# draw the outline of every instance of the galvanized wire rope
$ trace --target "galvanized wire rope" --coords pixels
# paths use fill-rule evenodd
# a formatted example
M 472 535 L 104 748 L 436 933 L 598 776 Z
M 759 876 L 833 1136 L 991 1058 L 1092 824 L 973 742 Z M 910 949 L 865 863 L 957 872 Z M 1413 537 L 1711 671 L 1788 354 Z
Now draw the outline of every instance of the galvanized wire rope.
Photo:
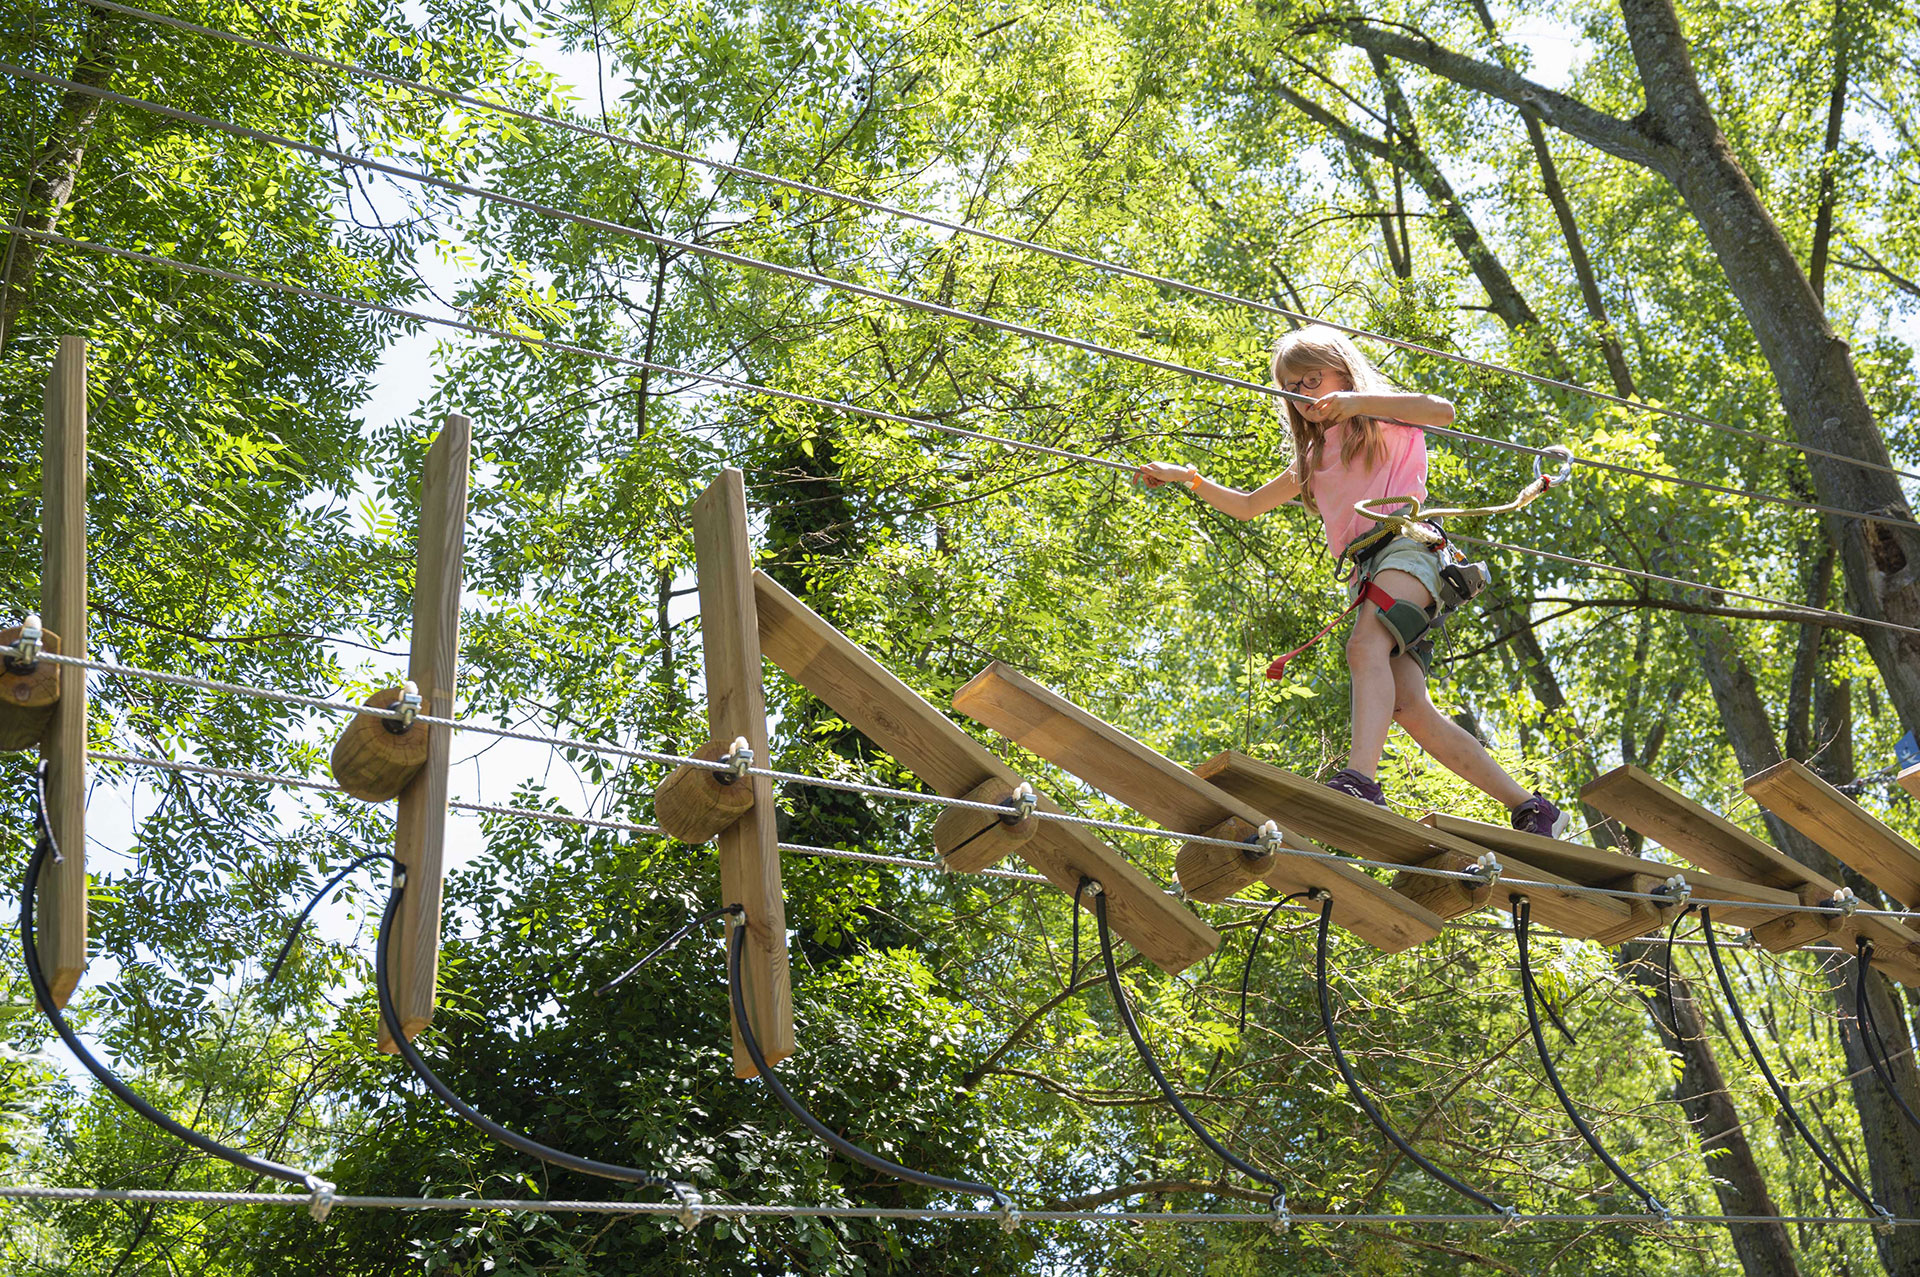
M 488 201 L 590 230 L 622 235 L 663 248 L 703 257 L 744 269 L 762 271 L 806 284 L 969 323 L 1048 344 L 1057 345 L 1267 397 L 1309 404 L 1316 399 L 1266 384 L 990 316 L 672 236 L 530 200 L 509 193 L 211 117 L 0 61 L 0 73 L 267 145 L 293 150 L 338 164 L 361 168 L 468 198 Z M 1416 427 L 1437 435 L 1466 440 L 1536 457 L 1569 455 L 1576 464 L 1780 506 L 1902 526 L 1920 527 L 1920 521 L 1852 510 L 1593 459 L 1427 423 Z
M 1918 473 L 1715 420 L 1704 415 L 1635 399 L 1339 323 L 1253 299 L 898 206 L 591 126 L 332 58 L 107 0 L 84 0 L 96 8 L 411 91 L 467 107 L 559 129 L 582 136 L 911 221 L 953 233 L 1010 247 L 1210 300 L 1305 323 L 1317 323 L 1409 351 L 1642 412 L 1686 421 L 1739 437 L 1899 477 L 1920 479 Z
M 23 230 L 18 233 L 43 242 L 273 290 L 314 300 L 451 328 L 494 339 L 515 342 L 695 380 L 1029 452 L 1096 465 L 1131 476 L 1138 470 L 1134 465 L 1086 453 L 951 426 L 935 421 L 779 389 L 714 374 L 689 370 L 362 299 L 353 298 L 270 279 L 45 232 Z M 1510 543 L 1450 534 L 1451 539 L 1626 576 L 1786 607 L 1812 621 L 1822 618 L 1920 635 L 1919 627 L 1773 598 Z M 1547 455 L 1548 449 L 1525 449 Z

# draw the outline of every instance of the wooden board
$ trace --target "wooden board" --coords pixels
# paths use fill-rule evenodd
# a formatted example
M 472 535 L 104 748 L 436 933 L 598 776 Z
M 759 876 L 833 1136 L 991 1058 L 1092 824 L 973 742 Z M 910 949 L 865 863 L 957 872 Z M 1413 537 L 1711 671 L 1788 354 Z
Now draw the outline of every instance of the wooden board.
M 467 417 L 450 413 L 426 455 L 421 492 L 409 678 L 420 689 L 422 714 L 448 718 L 453 714 L 457 677 L 471 424 Z M 406 890 L 389 949 L 393 956 L 393 997 L 396 1016 L 409 1041 L 430 1024 L 435 1010 L 444 874 L 444 849 L 452 742 L 451 728 L 416 724 L 414 729 L 429 731 L 426 763 L 397 797 L 395 855 L 406 870 Z M 382 1023 L 379 1036 L 380 1050 L 396 1051 Z
M 1799 903 L 1795 893 L 1757 885 L 1683 865 L 1665 863 L 1439 813 L 1428 813 L 1421 822 L 1489 847 L 1502 855 L 1510 853 L 1580 884 L 1634 890 L 1620 880 L 1636 875 L 1662 880 L 1682 872 L 1694 894 L 1704 897 L 1756 902 L 1754 908 L 1715 907 L 1715 918 L 1733 925 L 1750 926 L 1776 919 L 1780 910 L 1764 906 Z M 1634 902 L 1646 905 L 1639 915 L 1652 925 L 1662 925 L 1667 912 L 1649 902 Z
M 87 521 L 88 454 L 87 343 L 81 336 L 62 336 L 46 386 L 43 461 L 42 624 L 62 636 L 65 653 L 82 659 L 89 655 Z M 69 666 L 62 670 L 63 689 L 42 742 L 42 757 L 47 765 L 47 818 L 64 860 L 44 867 L 39 887 L 37 940 L 54 1002 L 63 1008 L 86 970 L 88 938 L 86 815 L 88 714 L 87 670 Z
M 1020 775 L 763 572 L 754 574 L 754 588 L 761 648 L 766 657 L 941 795 L 959 798 L 993 777 L 1018 782 Z M 1083 874 L 1103 883 L 1112 928 L 1150 961 L 1170 972 L 1179 972 L 1219 948 L 1219 934 L 1085 828 L 1042 820 L 1030 838 L 1010 848 L 1063 892 L 1074 893 Z M 949 868 L 975 870 L 988 867 L 998 854 L 983 863 L 949 858 Z M 1058 805 L 1041 793 L 1040 809 L 1058 812 Z
M 1471 839 L 1410 819 L 1230 749 L 1193 768 L 1194 774 L 1311 837 L 1367 859 L 1458 870 L 1470 868 L 1490 848 Z M 1531 900 L 1534 918 L 1568 935 L 1583 938 L 1617 929 L 1627 922 L 1631 909 L 1624 903 L 1602 897 L 1536 887 L 1521 889 Z M 1416 884 L 1411 874 L 1396 887 L 1422 900 L 1452 898 L 1454 906 L 1435 910 L 1448 918 L 1481 906 L 1475 890 L 1457 881 L 1427 877 L 1425 884 Z M 1576 883 L 1509 851 L 1495 850 L 1505 877 L 1568 886 Z M 1504 882 L 1485 895 L 1485 903 L 1511 912 L 1513 891 Z M 1428 895 L 1440 883 L 1439 895 Z
M 955 707 L 1168 828 L 1199 835 L 1235 817 L 1257 826 L 1269 819 L 1258 808 L 1206 782 L 1139 741 L 997 661 L 965 685 L 955 696 Z M 1290 856 L 1283 849 L 1261 875 L 1278 890 L 1297 891 L 1318 887 L 1333 893 L 1335 922 L 1386 952 L 1398 952 L 1438 935 L 1442 921 L 1438 916 L 1355 868 L 1337 862 Z
M 744 736 L 761 767 L 770 759 L 764 697 L 764 667 L 760 644 L 743 472 L 728 467 L 692 505 L 692 522 L 697 561 L 709 727 L 713 739 L 727 743 Z M 756 775 L 734 783 L 752 785 L 753 805 L 717 835 L 722 903 L 745 906 L 747 931 L 741 956 L 747 1014 L 766 1061 L 772 1065 L 794 1054 L 795 1046 L 782 880 L 771 779 Z M 733 1054 L 736 1077 L 758 1075 L 734 1022 Z
M 1896 783 L 1910 795 L 1920 796 L 1920 764 L 1900 770 L 1896 778 Z
M 1747 779 L 1744 790 L 1780 818 L 1904 905 L 1920 904 L 1920 850 L 1797 760 L 1788 760 Z
M 1581 796 L 1589 804 L 1712 872 L 1790 891 L 1802 898 L 1827 899 L 1838 886 L 1631 765 L 1618 768 L 1588 785 Z M 1883 918 L 1857 915 L 1830 932 L 1820 915 L 1786 914 L 1752 928 L 1757 943 L 1776 952 L 1827 937 L 1848 949 L 1857 935 L 1871 939 L 1883 971 L 1904 983 L 1920 985 L 1920 947 L 1914 933 Z

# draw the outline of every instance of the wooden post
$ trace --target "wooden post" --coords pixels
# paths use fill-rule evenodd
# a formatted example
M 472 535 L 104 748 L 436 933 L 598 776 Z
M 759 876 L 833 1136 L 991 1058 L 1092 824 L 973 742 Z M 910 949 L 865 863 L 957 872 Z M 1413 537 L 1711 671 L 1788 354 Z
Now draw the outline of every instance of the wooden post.
M 45 627 L 61 635 L 65 653 L 84 658 L 88 652 L 87 479 L 87 347 L 82 336 L 62 336 L 46 387 L 43 459 L 43 554 L 41 611 Z M 40 883 L 39 942 L 54 1002 L 63 1008 L 86 968 L 88 927 L 85 818 L 88 699 L 85 670 L 68 668 L 41 748 L 47 768 L 48 820 L 64 860 L 46 867 Z
M 447 718 L 453 713 L 457 676 L 471 422 L 466 416 L 449 413 L 425 460 L 421 498 L 409 680 L 419 688 L 423 714 Z M 407 873 L 406 892 L 390 945 L 395 1011 L 409 1041 L 433 1020 L 440 946 L 444 848 L 452 738 L 451 728 L 416 723 L 412 730 L 429 732 L 425 764 L 398 797 L 395 854 Z M 380 1049 L 398 1050 L 381 1025 Z
M 745 737 L 758 766 L 765 766 L 769 755 L 764 699 L 763 671 L 742 471 L 728 467 L 691 506 L 697 564 L 710 732 L 715 741 Z M 748 1010 L 755 1036 L 769 1065 L 792 1055 L 795 1049 L 782 884 L 771 785 L 765 776 L 751 776 L 735 783 L 752 785 L 753 804 L 718 835 L 722 904 L 741 904 L 746 910 L 747 931 L 742 959 Z M 736 1077 L 751 1077 L 757 1073 L 734 1024 L 733 1052 Z

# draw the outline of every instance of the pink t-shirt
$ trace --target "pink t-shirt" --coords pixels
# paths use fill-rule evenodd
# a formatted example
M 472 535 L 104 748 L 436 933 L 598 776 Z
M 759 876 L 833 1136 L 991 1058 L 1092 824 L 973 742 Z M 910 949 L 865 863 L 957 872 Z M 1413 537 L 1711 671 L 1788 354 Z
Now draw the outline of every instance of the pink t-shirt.
M 1379 465 L 1370 467 L 1364 450 L 1349 467 L 1340 457 L 1348 428 L 1344 423 L 1331 427 L 1326 434 L 1320 466 L 1311 477 L 1310 488 L 1325 528 L 1328 550 L 1336 559 L 1350 542 L 1375 525 L 1352 509 L 1357 501 L 1390 496 L 1410 496 L 1423 503 L 1427 496 L 1426 479 L 1428 463 L 1423 431 L 1413 427 L 1381 423 L 1386 454 Z M 1404 508 L 1396 505 L 1387 512 Z

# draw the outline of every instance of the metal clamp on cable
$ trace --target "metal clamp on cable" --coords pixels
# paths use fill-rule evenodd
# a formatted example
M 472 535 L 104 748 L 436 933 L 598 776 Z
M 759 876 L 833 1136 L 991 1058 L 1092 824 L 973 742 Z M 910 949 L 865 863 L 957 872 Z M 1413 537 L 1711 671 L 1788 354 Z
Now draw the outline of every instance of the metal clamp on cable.
M 1481 855 L 1469 872 L 1476 876 L 1484 887 L 1490 888 L 1498 882 L 1503 872 L 1503 867 L 1494 852 L 1488 851 Z
M 1251 841 L 1257 846 L 1259 854 L 1267 855 L 1277 854 L 1283 847 L 1283 834 L 1276 821 L 1269 819 L 1261 825 Z
M 310 1194 L 309 1213 L 316 1222 L 324 1223 L 334 1205 L 336 1186 L 332 1183 L 315 1176 L 308 1176 L 305 1182 Z
M 999 1221 L 1003 1232 L 1010 1234 L 1014 1232 L 1023 1221 L 1022 1213 L 1014 1208 L 1010 1202 L 1004 1202 L 999 1212 Z
M 1501 1227 L 1497 1231 L 1496 1236 L 1505 1234 L 1517 1228 L 1524 1222 L 1518 1210 L 1513 1204 L 1497 1205 L 1496 1210 L 1503 1220 Z
M 40 617 L 36 614 L 29 614 L 23 621 L 20 634 L 15 644 L 4 652 L 5 666 L 8 672 L 19 674 L 31 673 L 36 667 L 42 647 L 43 631 Z
M 393 706 L 393 716 L 387 719 L 385 726 L 387 731 L 396 735 L 403 734 L 414 725 L 424 702 L 415 681 L 409 680 L 403 683 L 401 695 Z
M 1270 1204 L 1274 1217 L 1269 1225 L 1274 1233 L 1284 1235 L 1290 1231 L 1293 1221 L 1284 1190 L 1275 1194 Z
M 1685 906 L 1690 899 L 1691 888 L 1682 874 L 1675 874 L 1658 887 L 1651 893 L 1666 898 L 1653 902 L 1659 907 Z
M 747 776 L 754 762 L 754 751 L 745 737 L 736 737 L 730 746 L 727 754 L 721 761 L 727 765 L 728 771 L 718 777 L 722 784 L 731 784 Z
M 1646 1203 L 1651 1214 L 1655 1216 L 1658 1226 L 1669 1227 L 1675 1223 L 1673 1211 L 1657 1198 L 1648 1197 Z
M 682 1204 L 682 1208 L 675 1218 L 689 1233 L 699 1227 L 704 1215 L 704 1204 L 700 1195 L 688 1184 L 676 1182 L 670 1186 Z
M 1843 917 L 1852 917 L 1863 904 L 1851 887 L 1843 886 L 1837 888 L 1832 896 L 1824 903 L 1828 906 L 1836 908 Z
M 1888 1209 L 1876 1202 L 1872 1208 L 1876 1217 L 1872 1225 L 1875 1232 L 1883 1236 L 1891 1234 L 1896 1226 L 1896 1219 Z
M 1015 825 L 1031 816 L 1037 807 L 1037 793 L 1029 782 L 1022 780 L 1008 797 L 1000 805 L 1009 808 L 1009 813 L 999 818 L 1003 824 Z

